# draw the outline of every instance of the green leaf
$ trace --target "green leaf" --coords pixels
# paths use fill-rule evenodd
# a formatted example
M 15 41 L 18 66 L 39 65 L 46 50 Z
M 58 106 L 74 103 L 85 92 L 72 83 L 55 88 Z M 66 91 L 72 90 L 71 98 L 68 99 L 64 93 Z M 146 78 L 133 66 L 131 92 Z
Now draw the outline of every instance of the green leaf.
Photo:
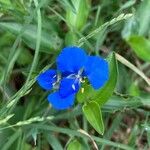
M 103 135 L 104 131 L 104 126 L 102 116 L 101 110 L 98 104 L 94 101 L 90 101 L 89 103 L 83 105 L 83 112 L 86 118 L 93 127 L 98 133 Z
M 55 137 L 53 133 L 46 133 L 45 135 L 48 142 L 51 146 L 53 149 L 54 150 L 63 150 L 63 148 L 58 138 L 57 137 L 56 135 Z
M 78 39 L 76 34 L 74 32 L 70 31 L 66 34 L 65 39 L 65 44 L 68 46 L 76 45 L 77 43 L 77 39 Z
M 150 61 L 150 41 L 141 36 L 131 36 L 128 40 L 127 38 L 127 42 L 131 47 L 138 57 L 145 61 Z
M 143 99 L 139 97 L 126 97 L 126 99 L 124 95 L 124 97 L 120 96 L 115 96 L 113 95 L 110 99 L 102 108 L 103 111 L 106 112 L 112 112 L 119 111 L 123 111 L 127 109 L 136 109 L 141 106 L 143 106 L 142 102 L 143 103 L 145 103 L 149 101 L 147 100 L 143 98 Z M 147 104 L 148 106 L 148 103 Z
M 95 92 L 93 88 L 92 89 L 91 85 L 88 85 L 86 81 L 83 85 L 82 83 L 82 88 L 80 90 L 77 94 L 77 100 L 79 103 L 83 103 L 82 102 L 91 100 L 93 96 L 94 97 L 95 96 Z
M 0 3 L 5 3 L 3 4 L 11 5 L 11 4 L 10 0 L 0 0 Z
M 135 96 L 139 96 L 140 95 L 140 91 L 138 86 L 137 83 L 133 83 L 135 82 L 131 83 L 130 87 L 129 85 L 128 91 L 129 95 Z
M 124 28 L 122 32 L 122 37 L 125 39 L 129 38 L 130 36 L 134 34 L 134 35 L 138 34 L 139 30 L 139 25 L 135 16 L 132 17 L 126 21 L 125 26 L 124 24 Z
M 118 17 L 114 18 L 111 20 L 107 22 L 106 22 L 97 28 L 92 31 L 87 35 L 83 37 L 81 37 L 78 41 L 78 46 L 80 46 L 80 47 L 89 39 L 96 35 L 105 28 L 109 28 L 108 27 L 117 23 L 123 20 L 124 20 L 128 19 L 134 15 L 130 14 L 120 14 Z
M 89 12 L 90 5 L 90 1 L 88 0 L 72 0 L 72 4 L 74 5 L 75 11 L 75 13 L 73 9 L 68 8 L 67 10 L 66 19 L 69 25 L 71 25 L 78 30 L 81 30 L 84 26 L 86 22 Z
M 149 29 L 150 25 L 150 0 L 143 0 L 140 4 L 140 5 L 136 13 L 136 19 L 138 20 L 139 26 L 139 35 L 147 35 L 148 32 L 150 28 Z
M 112 53 L 108 56 L 109 68 L 109 79 L 103 87 L 98 90 L 94 90 L 90 85 L 87 85 L 87 83 L 83 84 L 84 91 L 83 93 L 82 89 L 78 92 L 77 97 L 78 102 L 82 102 L 92 100 L 96 101 L 101 107 L 109 98 L 110 98 L 113 93 L 114 90 L 116 86 L 118 74 L 117 62 L 116 61 L 115 55 L 116 54 Z
M 101 106 L 110 98 L 113 93 L 114 90 L 116 86 L 118 74 L 118 70 L 117 63 L 115 56 L 115 54 L 113 53 L 111 54 L 110 54 L 108 58 L 109 64 L 109 80 L 107 82 L 101 89 L 96 92 L 96 95 L 93 100 L 95 101 Z
M 149 29 L 150 23 L 150 1 L 148 0 L 143 0 L 139 5 L 139 6 L 133 17 L 128 20 L 127 20 L 122 33 L 123 38 L 126 39 L 132 35 L 143 35 L 147 36 L 150 30 L 149 31 L 150 27 Z M 132 2 L 134 2 L 133 0 Z
M 10 135 L 10 136 L 7 142 L 4 143 L 6 144 L 2 145 L 4 146 L 0 148 L 3 150 L 7 150 L 12 148 L 12 146 L 17 139 L 21 136 L 21 132 L 22 131 L 18 130 L 17 131 Z
M 0 5 L 2 13 L 3 11 L 6 12 L 8 11 L 11 12 L 14 16 L 15 14 L 19 16 L 21 14 L 25 14 L 26 12 L 25 8 L 22 1 L 22 4 L 20 1 L 14 0 L 15 1 L 9 0 L 0 0 Z
M 16 61 L 18 63 L 16 64 L 23 65 L 27 65 L 32 63 L 33 57 L 31 53 L 30 54 L 30 50 L 29 52 L 28 50 L 23 48 L 23 49 Z
M 70 9 L 75 13 L 76 13 L 76 10 L 72 2 L 73 1 L 68 0 L 70 1 L 66 0 L 57 1 L 60 3 L 64 6 L 64 10 L 65 10 L 69 8 Z
M 84 149 L 82 145 L 79 141 L 80 140 L 75 139 L 73 140 L 68 144 L 67 149 L 68 150 L 83 150 Z
M 57 49 L 57 51 L 61 48 L 62 44 L 62 40 L 58 37 L 57 33 L 53 32 L 55 33 L 49 33 L 49 34 L 45 31 L 43 29 L 41 37 L 40 51 L 48 53 L 56 52 Z M 27 25 L 25 28 L 25 30 L 22 35 L 22 38 L 25 43 L 30 47 L 33 49 L 35 49 L 37 37 L 37 29 L 36 25 Z M 0 22 L 0 27 L 5 30 L 10 32 L 16 35 L 19 35 L 21 31 L 24 27 L 22 24 L 11 22 Z

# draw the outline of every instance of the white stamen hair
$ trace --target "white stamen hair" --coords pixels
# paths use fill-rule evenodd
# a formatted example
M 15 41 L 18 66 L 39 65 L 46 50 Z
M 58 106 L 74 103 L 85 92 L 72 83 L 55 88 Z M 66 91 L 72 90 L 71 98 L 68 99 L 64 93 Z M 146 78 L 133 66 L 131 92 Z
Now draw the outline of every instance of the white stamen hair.
M 72 86 L 73 90 L 75 90 L 75 85 L 73 83 Z

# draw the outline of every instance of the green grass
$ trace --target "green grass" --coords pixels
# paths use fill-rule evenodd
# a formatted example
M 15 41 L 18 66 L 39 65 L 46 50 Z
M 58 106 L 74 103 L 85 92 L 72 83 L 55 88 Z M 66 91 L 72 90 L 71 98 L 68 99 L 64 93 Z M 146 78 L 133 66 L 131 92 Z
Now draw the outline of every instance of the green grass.
M 76 5 L 75 0 L 13 0 L 0 0 L 0 96 L 0 150 L 51 150 L 49 149 L 59 150 L 67 148 L 73 150 L 79 147 L 78 149 L 98 149 L 102 150 L 109 149 L 114 150 L 119 149 L 132 150 L 143 149 L 148 150 L 150 147 L 150 99 L 150 55 L 148 55 L 150 48 L 150 4 L 149 0 L 140 1 L 132 0 L 128 1 L 118 0 L 114 1 L 108 0 L 91 0 L 91 4 L 88 0 L 79 0 L 80 6 Z M 88 54 L 107 57 L 111 56 L 113 51 L 114 57 L 110 62 L 111 70 L 111 78 L 109 83 L 101 90 L 96 93 L 87 88 L 88 96 L 79 94 L 77 98 L 84 99 L 88 97 L 98 102 L 101 106 L 105 131 L 101 136 L 87 121 L 82 111 L 83 104 L 76 100 L 75 104 L 71 109 L 63 111 L 58 111 L 54 110 L 47 100 L 48 92 L 43 91 L 36 82 L 36 78 L 39 73 L 49 68 L 56 68 L 55 60 L 62 48 L 69 45 L 75 45 L 84 48 Z M 139 39 L 143 39 L 138 43 L 133 40 Z M 113 64 L 116 58 L 118 64 Z M 104 105 L 100 102 L 106 102 Z

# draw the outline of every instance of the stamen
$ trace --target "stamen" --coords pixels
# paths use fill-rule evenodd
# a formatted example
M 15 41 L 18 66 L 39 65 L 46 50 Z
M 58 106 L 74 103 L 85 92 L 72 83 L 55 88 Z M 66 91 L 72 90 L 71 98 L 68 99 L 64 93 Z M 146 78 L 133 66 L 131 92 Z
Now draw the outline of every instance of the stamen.
M 53 89 L 54 89 L 58 90 L 60 85 L 59 84 L 58 82 L 55 82 L 51 85 L 53 85 Z
M 73 90 L 75 90 L 75 85 L 73 83 L 72 86 Z
M 61 75 L 59 73 L 57 76 L 57 81 L 60 81 L 61 77 Z
M 77 79 L 80 79 L 81 77 L 78 73 L 76 76 Z
M 53 78 L 56 78 L 57 75 L 54 75 Z
M 72 79 L 73 79 L 77 76 L 74 74 L 69 74 L 71 75 L 67 76 L 67 78 Z
M 84 70 L 84 68 L 82 68 L 78 71 L 78 75 L 81 76 Z
M 55 82 L 51 85 L 55 86 L 57 83 L 58 82 Z
M 82 78 L 81 78 L 78 80 L 82 83 L 85 83 L 85 80 Z
M 54 75 L 53 78 L 56 78 L 56 81 L 52 83 L 53 88 L 55 89 L 59 89 L 61 77 L 60 74 L 56 74 L 58 75 Z
M 81 93 L 84 93 L 84 88 L 81 88 Z

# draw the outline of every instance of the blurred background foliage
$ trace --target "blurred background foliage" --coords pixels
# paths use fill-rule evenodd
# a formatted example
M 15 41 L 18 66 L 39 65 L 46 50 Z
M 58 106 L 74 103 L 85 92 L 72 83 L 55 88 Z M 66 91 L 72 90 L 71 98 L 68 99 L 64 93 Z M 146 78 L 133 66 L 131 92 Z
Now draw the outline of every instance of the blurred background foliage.
M 107 149 L 124 149 L 129 150 L 135 149 L 148 150 L 150 147 L 150 56 L 150 0 L 56 0 L 0 0 L 0 99 L 0 150 L 29 150 L 33 149 L 42 150 L 47 150 L 51 149 L 58 150 L 66 149 L 70 150 Z M 103 104 L 102 109 L 105 131 L 103 135 L 99 135 L 97 131 L 92 128 L 82 114 L 81 104 L 75 105 L 72 109 L 64 111 L 57 111 L 50 107 L 46 99 L 47 93 L 41 90 L 35 82 L 35 78 L 43 68 L 55 67 L 55 59 L 62 48 L 69 45 L 81 46 L 87 50 L 87 53 L 94 55 L 100 55 L 104 57 L 110 56 L 112 52 L 115 52 L 112 61 L 110 61 L 111 71 L 111 82 L 106 85 L 107 88 L 102 89 L 99 95 L 97 94 L 96 100 Z M 86 97 L 95 98 L 91 89 L 87 88 L 88 94 Z M 77 97 L 78 102 L 81 102 L 85 96 L 79 93 Z M 117 60 L 118 70 L 115 62 L 115 55 Z

